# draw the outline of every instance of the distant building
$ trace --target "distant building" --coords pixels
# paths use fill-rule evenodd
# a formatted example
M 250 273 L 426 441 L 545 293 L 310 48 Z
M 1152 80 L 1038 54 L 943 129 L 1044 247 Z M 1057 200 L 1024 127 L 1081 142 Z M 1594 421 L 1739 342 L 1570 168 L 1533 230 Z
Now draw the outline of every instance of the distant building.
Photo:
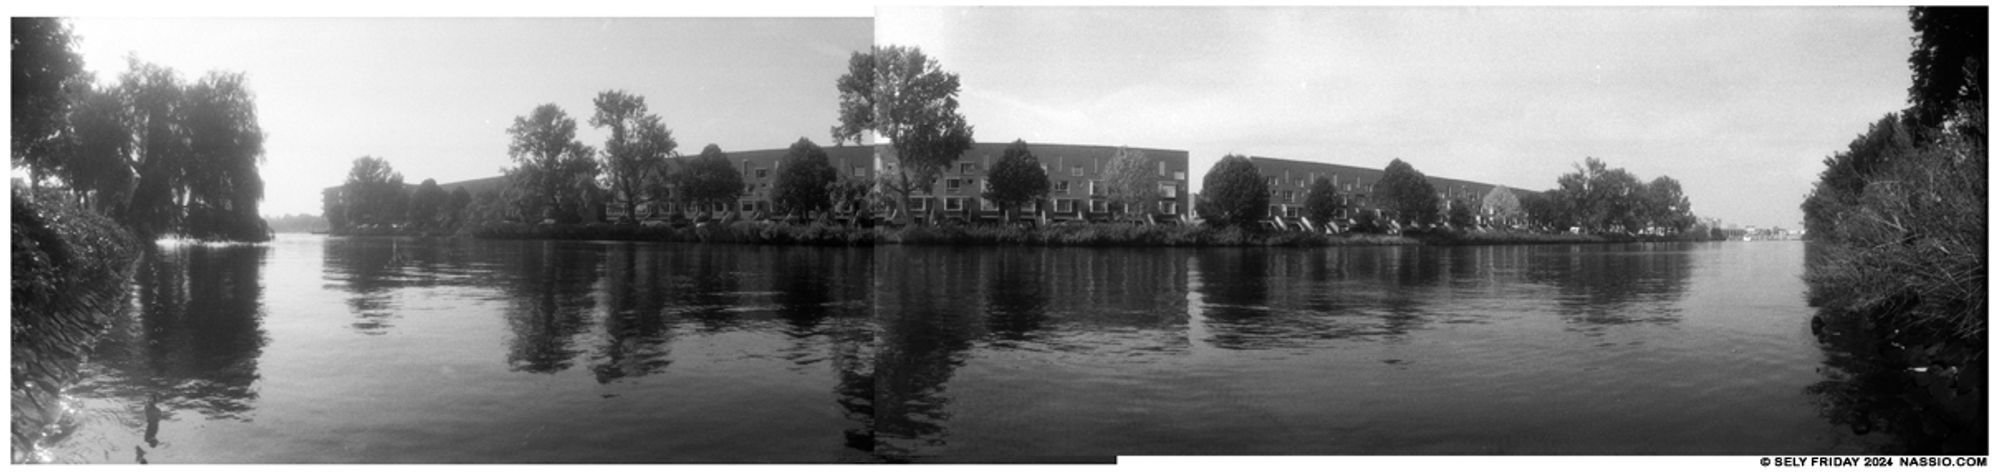
M 1087 145 L 1031 144 L 1027 147 L 1042 165 L 1050 181 L 1050 196 L 1022 209 L 1046 212 L 1055 220 L 1080 219 L 1105 219 L 1113 215 L 1104 174 L 1107 165 L 1120 147 Z M 913 196 L 943 197 L 943 212 L 948 216 L 996 217 L 1000 210 L 996 203 L 981 196 L 989 184 L 988 173 L 1011 143 L 977 143 L 944 171 L 928 192 L 917 192 Z M 1156 216 L 1178 219 L 1191 212 L 1191 197 L 1188 184 L 1188 152 L 1180 150 L 1130 147 L 1140 152 L 1152 163 L 1153 188 L 1157 189 L 1158 195 L 1146 212 Z M 878 145 L 876 172 L 886 174 L 897 171 L 898 162 L 892 148 Z M 912 199 L 912 213 L 930 211 L 930 199 Z
M 1266 215 L 1293 218 L 1303 214 L 1307 195 L 1314 181 L 1323 177 L 1333 183 L 1343 210 L 1335 215 L 1336 219 L 1351 219 L 1356 211 L 1380 211 L 1381 207 L 1371 199 L 1375 184 L 1382 178 L 1383 170 L 1320 162 L 1252 156 L 1250 160 L 1265 178 L 1272 193 Z M 1497 185 L 1479 182 L 1425 175 L 1444 202 L 1439 209 L 1448 210 L 1459 202 L 1468 202 L 1477 206 Z M 1517 189 L 1511 189 L 1518 197 L 1529 192 Z M 1481 219 L 1484 223 L 1492 216 L 1481 212 Z

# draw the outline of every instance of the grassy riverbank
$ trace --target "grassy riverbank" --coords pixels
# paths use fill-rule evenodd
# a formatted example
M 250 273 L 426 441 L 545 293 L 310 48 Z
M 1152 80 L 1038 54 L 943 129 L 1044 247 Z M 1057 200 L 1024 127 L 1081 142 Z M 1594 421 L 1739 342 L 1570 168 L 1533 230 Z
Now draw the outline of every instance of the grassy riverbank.
M 132 263 L 139 247 L 127 232 L 111 220 L 75 204 L 61 194 L 30 195 L 17 189 L 12 200 L 11 253 L 12 261 L 11 350 L 12 438 L 15 463 L 20 463 L 42 433 L 43 426 L 54 423 L 61 413 L 57 400 L 60 388 L 76 378 L 75 366 L 107 315 L 123 301 Z

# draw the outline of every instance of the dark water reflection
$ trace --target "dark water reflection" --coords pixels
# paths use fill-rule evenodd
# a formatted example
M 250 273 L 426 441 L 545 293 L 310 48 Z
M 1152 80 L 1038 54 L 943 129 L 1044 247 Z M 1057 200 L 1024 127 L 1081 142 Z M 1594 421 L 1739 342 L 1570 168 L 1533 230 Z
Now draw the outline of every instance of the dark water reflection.
M 1106 461 L 1119 454 L 1450 454 L 1857 453 L 1886 441 L 1825 413 L 1845 375 L 1814 370 L 1829 359 L 1805 328 L 1798 246 L 1781 244 L 1302 249 L 815 248 L 291 237 L 264 246 L 166 247 L 140 266 L 134 313 L 119 318 L 71 396 L 86 422 L 50 452 L 63 462 L 633 462 Z

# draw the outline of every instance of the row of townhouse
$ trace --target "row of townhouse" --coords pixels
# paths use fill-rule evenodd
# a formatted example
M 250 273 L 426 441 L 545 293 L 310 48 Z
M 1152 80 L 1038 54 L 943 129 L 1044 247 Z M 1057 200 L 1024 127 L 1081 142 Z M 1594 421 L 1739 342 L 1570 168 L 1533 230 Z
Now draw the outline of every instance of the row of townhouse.
M 1250 160 L 1264 177 L 1271 193 L 1266 216 L 1278 216 L 1296 218 L 1303 214 L 1306 201 L 1312 185 L 1317 179 L 1324 178 L 1333 183 L 1342 208 L 1335 216 L 1336 220 L 1352 218 L 1359 210 L 1380 212 L 1380 208 L 1371 198 L 1375 185 L 1384 175 L 1383 169 L 1367 168 L 1320 162 L 1252 156 Z M 1506 188 L 1518 197 L 1528 192 L 1487 183 L 1439 177 L 1427 175 L 1427 179 L 1437 191 L 1444 204 L 1440 209 L 1449 210 L 1451 206 L 1466 203 L 1477 205 L 1496 188 Z M 1474 206 L 1483 222 L 1490 222 L 1498 216 L 1491 209 Z

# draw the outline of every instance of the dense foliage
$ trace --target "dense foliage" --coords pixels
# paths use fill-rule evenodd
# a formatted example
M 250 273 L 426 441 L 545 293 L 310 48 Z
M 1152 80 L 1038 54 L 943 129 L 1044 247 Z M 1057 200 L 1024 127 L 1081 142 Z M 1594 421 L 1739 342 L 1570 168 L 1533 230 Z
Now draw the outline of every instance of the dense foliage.
M 1105 165 L 1103 175 L 1106 190 L 1106 198 L 1123 219 L 1141 220 L 1152 211 L 1151 203 L 1158 200 L 1158 191 L 1155 186 L 1155 164 L 1143 151 L 1120 146 Z
M 884 175 L 883 186 L 898 197 L 899 208 L 908 209 L 911 195 L 932 187 L 942 171 L 973 146 L 973 129 L 958 111 L 959 76 L 943 71 L 938 62 L 915 47 L 886 45 L 873 47 L 869 53 L 854 53 L 850 59 L 849 72 L 835 81 L 840 94 L 839 124 L 832 129 L 834 142 L 861 142 L 862 133 L 871 131 L 889 141 L 898 162 L 891 175 Z M 910 214 L 903 210 L 898 217 L 907 223 Z M 943 208 L 941 200 L 932 208 Z
M 1987 318 L 1987 155 L 1985 129 L 1985 8 L 1969 9 L 1916 7 L 1911 10 L 1916 49 L 1909 60 L 1913 75 L 1909 109 L 1879 119 L 1843 150 L 1826 159 L 1819 181 L 1802 204 L 1810 239 L 1815 239 L 1808 274 L 1811 302 L 1823 309 L 1821 323 L 1859 324 L 1870 345 L 1863 352 L 1884 353 L 1897 375 L 1887 383 L 1900 387 L 1893 398 L 1873 401 L 1920 413 L 1921 421 L 1904 422 L 1876 407 L 1868 417 L 1841 419 L 1858 427 L 1886 427 L 1892 434 L 1928 437 L 1919 453 L 1985 453 Z
M 1322 224 L 1332 221 L 1343 207 L 1341 199 L 1335 186 L 1331 180 L 1322 177 L 1314 180 L 1307 194 L 1305 204 L 1305 217 L 1314 222 Z
M 677 143 L 658 115 L 649 113 L 644 98 L 621 90 L 600 92 L 594 101 L 595 113 L 590 120 L 591 126 L 610 129 L 611 133 L 605 144 L 603 169 L 612 195 L 623 202 L 621 215 L 629 220 L 638 218 L 637 207 L 646 197 L 658 193 L 648 191 L 647 186 L 659 182 L 648 177 L 663 170 L 665 159 L 675 151 Z
M 1245 156 L 1231 154 L 1223 157 L 1204 175 L 1203 188 L 1197 207 L 1198 214 L 1210 224 L 1249 227 L 1264 216 L 1270 197 L 1270 188 L 1254 164 Z
M 1404 225 L 1425 224 L 1434 224 L 1438 222 L 1440 204 L 1437 192 L 1425 175 L 1399 159 L 1394 159 L 1385 169 L 1381 178 L 1375 183 L 1373 199 L 1399 223 Z
M 546 218 L 565 223 L 582 221 L 591 214 L 590 202 L 601 198 L 601 189 L 594 183 L 602 167 L 595 158 L 596 150 L 576 139 L 576 121 L 555 104 L 543 104 L 533 109 L 530 114 L 517 117 L 507 131 L 511 138 L 509 153 L 517 165 L 505 171 L 511 186 L 521 193 L 523 217 L 537 221 Z
M 1047 173 L 1038 159 L 1029 149 L 1026 141 L 1017 139 L 1007 147 L 988 173 L 989 188 L 982 196 L 993 201 L 1002 208 L 1007 221 L 1013 221 L 1014 212 L 1021 206 L 1045 197 L 1049 194 L 1051 186 Z
M 838 178 L 838 172 L 833 168 L 825 151 L 811 140 L 802 137 L 789 147 L 787 154 L 781 163 L 773 185 L 772 202 L 775 212 L 802 216 L 830 209 L 832 205 L 830 187 Z
M 742 174 L 729 161 L 726 154 L 716 145 L 711 143 L 705 147 L 698 156 L 686 159 L 673 176 L 674 185 L 682 201 L 703 206 L 725 205 L 733 203 L 743 190 L 744 183 Z

